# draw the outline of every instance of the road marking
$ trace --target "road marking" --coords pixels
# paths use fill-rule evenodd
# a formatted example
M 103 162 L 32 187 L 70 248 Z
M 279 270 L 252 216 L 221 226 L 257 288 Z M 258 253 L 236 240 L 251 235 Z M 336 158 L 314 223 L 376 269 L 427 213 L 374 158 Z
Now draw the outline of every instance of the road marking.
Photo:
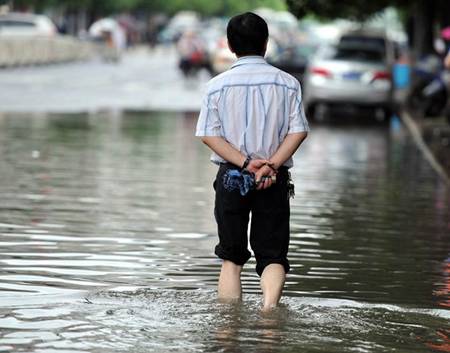
M 422 152 L 425 158 L 430 164 L 431 166 L 447 185 L 450 186 L 450 178 L 442 166 L 437 160 L 423 139 L 421 134 L 417 125 L 413 119 L 408 112 L 404 111 L 400 115 L 403 121 L 408 129 L 416 144 Z

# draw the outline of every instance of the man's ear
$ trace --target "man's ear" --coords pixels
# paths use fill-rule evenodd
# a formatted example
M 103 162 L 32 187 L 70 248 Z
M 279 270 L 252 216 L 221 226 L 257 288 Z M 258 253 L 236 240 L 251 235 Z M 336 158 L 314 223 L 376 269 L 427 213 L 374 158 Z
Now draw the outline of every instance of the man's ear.
M 264 45 L 262 55 L 264 57 L 266 53 L 269 39 L 268 37 Z
M 233 48 L 231 46 L 227 38 L 227 45 L 230 51 L 234 54 L 235 54 L 235 52 Z

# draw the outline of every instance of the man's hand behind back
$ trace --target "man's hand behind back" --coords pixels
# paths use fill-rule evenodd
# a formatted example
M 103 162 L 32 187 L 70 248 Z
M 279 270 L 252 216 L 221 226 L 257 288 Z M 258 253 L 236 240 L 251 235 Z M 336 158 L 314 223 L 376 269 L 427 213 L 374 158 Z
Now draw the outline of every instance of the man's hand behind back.
M 261 159 L 252 159 L 249 163 L 246 169 L 255 175 L 255 180 L 257 183 L 257 190 L 266 189 L 271 186 L 273 182 L 270 177 L 276 174 L 274 170 L 267 165 L 271 163 L 267 160 Z M 267 175 L 270 178 L 262 178 Z
M 255 174 L 255 180 L 257 184 L 257 190 L 267 189 L 268 188 L 275 182 L 270 178 L 275 175 L 276 175 L 276 173 L 271 167 L 266 164 L 264 164 Z M 268 178 L 263 178 L 263 177 L 267 177 Z
M 262 159 L 251 159 L 246 169 L 252 173 L 256 174 L 265 164 L 269 163 L 269 161 Z

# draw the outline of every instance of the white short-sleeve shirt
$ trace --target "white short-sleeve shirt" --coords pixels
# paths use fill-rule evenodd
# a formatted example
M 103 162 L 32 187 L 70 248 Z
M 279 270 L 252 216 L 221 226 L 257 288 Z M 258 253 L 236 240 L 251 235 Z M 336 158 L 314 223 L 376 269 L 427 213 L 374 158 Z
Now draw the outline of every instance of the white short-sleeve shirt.
M 221 136 L 235 148 L 245 155 L 255 158 L 269 159 L 276 151 L 287 134 L 310 131 L 304 111 L 300 84 L 294 77 L 270 65 L 260 56 L 246 56 L 238 59 L 230 69 L 209 81 L 197 124 L 196 131 L 196 136 Z M 211 159 L 214 163 L 227 162 L 213 152 Z M 292 157 L 283 164 L 290 168 L 293 164 Z

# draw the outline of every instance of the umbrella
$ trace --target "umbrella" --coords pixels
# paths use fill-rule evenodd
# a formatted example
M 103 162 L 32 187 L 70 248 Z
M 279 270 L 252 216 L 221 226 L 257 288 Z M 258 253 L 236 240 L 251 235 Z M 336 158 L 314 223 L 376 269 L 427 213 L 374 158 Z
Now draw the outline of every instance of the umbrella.
M 99 36 L 104 32 L 112 32 L 116 30 L 118 25 L 117 21 L 111 18 L 104 18 L 95 22 L 91 25 L 89 29 L 89 33 L 90 35 L 95 37 Z

